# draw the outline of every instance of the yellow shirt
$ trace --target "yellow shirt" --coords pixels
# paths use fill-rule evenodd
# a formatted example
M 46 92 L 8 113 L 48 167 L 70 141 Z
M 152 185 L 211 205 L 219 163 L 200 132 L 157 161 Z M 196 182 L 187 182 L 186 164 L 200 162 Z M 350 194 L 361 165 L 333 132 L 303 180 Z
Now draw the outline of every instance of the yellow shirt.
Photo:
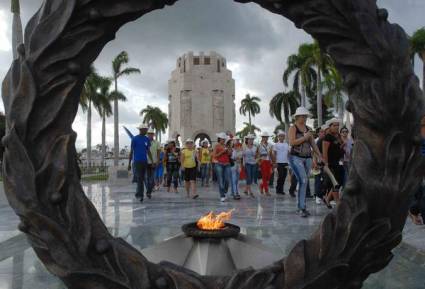
M 201 164 L 209 164 L 211 161 L 211 156 L 210 152 L 208 148 L 201 148 Z
M 184 149 L 182 150 L 183 162 L 183 167 L 186 168 L 192 168 L 196 167 L 195 157 L 195 153 L 194 149 L 188 150 L 190 149 Z

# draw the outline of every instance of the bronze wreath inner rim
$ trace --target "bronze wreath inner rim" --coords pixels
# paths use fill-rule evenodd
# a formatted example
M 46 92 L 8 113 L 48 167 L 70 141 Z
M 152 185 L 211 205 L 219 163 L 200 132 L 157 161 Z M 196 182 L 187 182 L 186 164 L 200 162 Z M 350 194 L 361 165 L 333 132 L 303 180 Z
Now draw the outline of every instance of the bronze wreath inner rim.
M 198 238 L 214 238 L 218 239 L 223 238 L 235 238 L 239 235 L 240 231 L 240 227 L 233 224 L 227 223 L 225 223 L 225 227 L 220 229 L 214 230 L 203 230 L 198 228 L 196 222 L 191 222 L 193 223 L 188 223 L 183 225 L 182 227 L 182 231 L 184 232 L 187 237 Z

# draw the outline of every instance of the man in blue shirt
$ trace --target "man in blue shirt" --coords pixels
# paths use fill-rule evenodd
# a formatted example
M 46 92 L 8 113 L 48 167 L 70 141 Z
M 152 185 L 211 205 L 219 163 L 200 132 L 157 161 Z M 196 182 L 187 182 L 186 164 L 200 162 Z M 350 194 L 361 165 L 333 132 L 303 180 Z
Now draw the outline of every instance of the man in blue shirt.
M 148 129 L 147 125 L 142 124 L 138 127 L 139 131 L 139 135 L 133 137 L 131 143 L 131 149 L 129 157 L 129 163 L 128 170 L 131 171 L 131 166 L 132 162 L 135 169 L 135 172 L 137 184 L 136 198 L 140 198 L 140 201 L 143 202 L 144 196 L 144 184 L 148 162 L 148 157 L 151 157 L 150 151 L 150 147 L 151 143 L 149 139 L 146 135 Z

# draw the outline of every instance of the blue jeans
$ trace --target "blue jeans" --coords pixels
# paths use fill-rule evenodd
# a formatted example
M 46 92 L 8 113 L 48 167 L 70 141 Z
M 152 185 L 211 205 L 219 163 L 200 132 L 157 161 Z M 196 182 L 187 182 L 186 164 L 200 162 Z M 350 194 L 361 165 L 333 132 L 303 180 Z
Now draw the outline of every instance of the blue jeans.
M 257 173 L 257 165 L 255 164 L 245 164 L 246 178 L 246 184 L 248 185 L 252 185 L 254 181 L 254 179 Z
M 201 164 L 200 168 L 201 174 L 201 181 L 202 185 L 210 183 L 209 182 L 209 178 L 210 164 Z
M 238 189 L 239 180 L 240 172 L 239 173 L 240 166 L 239 164 L 235 164 L 232 168 L 231 166 L 231 171 L 232 179 L 231 177 L 232 185 L 232 196 L 237 195 L 239 194 Z
M 289 160 L 290 165 L 297 180 L 299 185 L 297 200 L 298 209 L 302 210 L 306 210 L 306 195 L 307 187 L 309 180 L 309 176 L 312 165 L 312 158 L 302 158 L 294 155 L 290 155 Z
M 229 164 L 226 165 L 222 164 L 216 164 L 215 167 L 216 174 L 217 176 L 217 180 L 219 185 L 220 197 L 224 198 L 226 194 L 226 190 L 225 186 L 226 182 L 231 185 L 231 168 Z

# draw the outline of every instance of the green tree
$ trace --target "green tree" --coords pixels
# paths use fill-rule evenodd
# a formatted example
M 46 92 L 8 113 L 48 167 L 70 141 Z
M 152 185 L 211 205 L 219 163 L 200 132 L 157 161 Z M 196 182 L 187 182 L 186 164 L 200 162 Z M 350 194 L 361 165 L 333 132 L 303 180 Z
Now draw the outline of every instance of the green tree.
M 316 95 L 317 121 L 317 125 L 320 126 L 323 124 L 323 113 L 322 108 L 323 110 L 322 102 L 323 102 L 322 98 L 323 94 L 322 89 L 322 81 L 323 75 L 327 75 L 329 73 L 329 69 L 333 67 L 333 61 L 329 55 L 321 50 L 319 45 L 316 40 L 312 45 L 308 46 L 309 48 L 308 55 L 306 60 L 304 64 L 307 68 L 315 67 L 317 71 Z
M 242 139 L 244 139 L 247 135 L 252 134 L 256 135 L 255 131 L 256 132 L 261 132 L 261 129 L 260 129 L 254 125 L 250 125 L 249 123 L 245 122 L 244 121 L 244 126 L 241 130 L 236 133 L 236 135 Z
M 343 117 L 345 108 L 344 93 L 344 89 L 343 80 L 341 75 L 335 67 L 330 67 L 328 72 L 325 76 L 323 83 L 323 87 L 325 88 L 324 95 L 324 102 L 329 108 L 333 103 L 335 106 L 335 110 L 338 114 L 338 116 L 342 121 Z
M 113 113 L 111 104 L 116 98 L 120 101 L 126 101 L 124 94 L 118 91 L 112 91 L 112 93 L 110 89 L 112 84 L 111 78 L 101 77 L 99 81 L 99 86 L 97 92 L 97 101 L 94 105 L 100 116 L 102 120 L 102 129 L 101 133 L 102 137 L 102 143 L 100 149 L 102 156 L 101 155 L 103 165 L 105 162 L 105 157 L 107 149 L 106 142 L 106 118 L 110 117 Z
M 420 29 L 419 29 L 414 33 L 410 39 L 412 53 L 413 57 L 416 53 L 422 61 L 423 63 L 423 72 L 422 87 L 424 95 L 425 97 L 425 27 L 424 27 Z
M 259 97 L 255 96 L 250 96 L 250 94 L 247 94 L 243 100 L 242 98 L 241 105 L 239 111 L 242 115 L 246 116 L 247 113 L 248 115 L 249 122 L 248 123 L 250 127 L 252 127 L 250 130 L 251 133 L 255 133 L 252 125 L 252 117 L 255 117 L 255 115 L 259 114 L 261 110 L 260 107 L 259 103 L 261 100 Z
M 155 107 L 148 105 L 147 107 L 140 112 L 140 116 L 143 117 L 143 122 L 147 124 L 152 128 L 155 130 L 157 139 L 161 142 L 161 133 L 165 133 L 168 126 L 168 118 L 167 114 L 162 111 L 159 107 Z
M 293 91 L 288 92 L 282 92 L 275 95 L 271 100 L 269 106 L 269 111 L 270 115 L 278 120 L 282 124 L 284 124 L 284 131 L 288 131 L 291 123 L 290 118 L 291 120 L 291 115 L 295 113 L 296 109 L 299 105 L 297 92 Z
M 292 75 L 293 77 L 292 87 L 291 89 L 299 93 L 300 97 L 300 105 L 306 107 L 306 99 L 307 95 L 311 94 L 315 88 L 316 84 L 317 74 L 315 70 L 307 63 L 308 59 L 311 58 L 313 51 L 313 44 L 306 44 L 306 43 L 299 46 L 297 54 L 290 55 L 287 60 L 287 67 L 284 72 L 283 77 L 283 82 L 285 87 L 289 87 L 289 80 Z
M 137 73 L 141 73 L 140 69 L 131 67 L 125 67 L 123 66 L 129 63 L 129 57 L 127 51 L 123 51 L 112 61 L 113 77 L 115 89 L 114 92 L 118 92 L 118 79 L 125 75 L 129 75 Z M 121 99 L 115 98 L 113 107 L 114 121 L 114 166 L 118 166 L 119 160 L 119 120 L 118 103 Z
M 91 151 L 92 153 L 91 145 L 92 133 L 91 129 L 92 121 L 92 107 L 99 108 L 104 102 L 105 104 L 104 96 L 100 93 L 102 86 L 105 83 L 106 79 L 97 74 L 94 68 L 92 67 L 90 68 L 91 72 L 86 79 L 80 98 L 80 105 L 85 113 L 87 111 L 87 140 L 87 162 L 90 166 L 92 160 Z

